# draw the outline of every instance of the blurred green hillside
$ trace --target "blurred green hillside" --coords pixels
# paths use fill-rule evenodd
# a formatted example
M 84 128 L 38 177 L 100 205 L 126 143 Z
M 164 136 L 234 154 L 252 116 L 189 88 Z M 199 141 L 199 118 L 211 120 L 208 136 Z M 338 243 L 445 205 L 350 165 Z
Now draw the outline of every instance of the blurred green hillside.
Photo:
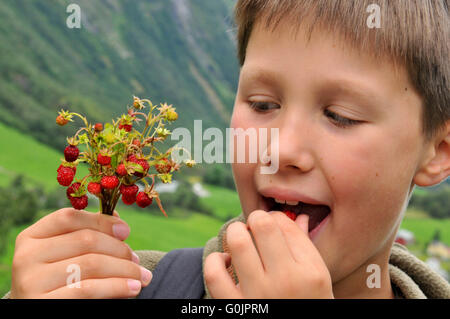
M 206 126 L 227 127 L 233 104 L 239 69 L 236 57 L 231 21 L 232 0 L 197 1 L 137 0 L 109 1 L 73 0 L 1 0 L 0 12 L 0 121 L 32 136 L 36 139 L 54 147 L 61 147 L 70 131 L 66 128 L 55 128 L 55 118 L 58 110 L 62 108 L 83 113 L 93 122 L 109 120 L 119 115 L 132 100 L 132 95 L 149 98 L 155 103 L 166 102 L 173 105 L 183 114 L 177 125 L 191 128 L 195 119 L 201 118 Z M 79 4 L 81 11 L 81 29 L 68 29 L 66 21 L 71 12 L 66 12 L 67 6 L 72 3 Z

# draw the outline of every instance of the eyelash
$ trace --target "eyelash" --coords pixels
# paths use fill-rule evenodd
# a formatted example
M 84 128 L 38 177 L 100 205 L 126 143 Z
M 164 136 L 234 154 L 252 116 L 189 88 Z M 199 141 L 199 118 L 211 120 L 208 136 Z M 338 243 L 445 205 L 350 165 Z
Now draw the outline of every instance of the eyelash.
M 273 105 L 277 105 L 277 104 L 269 102 L 250 102 L 250 107 L 256 111 L 262 113 L 271 109 L 264 109 L 258 108 L 257 104 L 258 105 L 269 105 L 269 104 Z
M 324 113 L 327 117 L 332 119 L 336 126 L 343 128 L 345 128 L 356 125 L 361 123 L 361 121 L 354 120 L 346 118 L 341 116 L 336 113 L 332 112 L 325 108 Z
M 346 118 L 341 116 L 336 113 L 332 112 L 327 109 L 324 109 L 324 115 L 331 119 L 333 121 L 335 125 L 341 128 L 345 128 L 356 125 L 361 123 L 361 121 L 354 120 Z M 250 108 L 251 108 L 257 112 L 262 113 L 266 112 L 267 111 L 271 109 L 264 109 L 258 108 L 258 105 L 267 105 L 269 104 L 276 105 L 278 104 L 267 102 L 250 102 Z

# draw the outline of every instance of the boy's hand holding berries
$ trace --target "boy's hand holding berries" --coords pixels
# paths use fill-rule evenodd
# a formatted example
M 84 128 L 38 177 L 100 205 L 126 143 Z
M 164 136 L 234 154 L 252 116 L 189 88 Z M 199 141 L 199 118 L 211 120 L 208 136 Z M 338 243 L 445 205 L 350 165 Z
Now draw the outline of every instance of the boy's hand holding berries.
M 71 208 L 64 208 L 46 216 L 20 233 L 16 239 L 12 269 L 11 298 L 128 298 L 136 296 L 142 287 L 148 285 L 152 277 L 151 272 L 139 265 L 139 258 L 124 241 L 128 237 L 130 230 L 129 226 L 119 218 L 116 212 L 111 216 L 105 214 L 88 212 Z M 67 281 L 71 274 L 71 266 L 79 266 L 79 288 L 68 286 L 73 283 Z
M 62 110 L 55 121 L 60 125 L 65 125 L 73 120 L 75 116 L 83 119 L 84 125 L 73 137 L 68 139 L 68 145 L 64 151 L 64 158 L 57 170 L 57 182 L 67 188 L 66 195 L 74 208 L 65 208 L 47 215 L 23 231 L 17 236 L 12 268 L 11 298 L 128 298 L 136 296 L 143 286 L 148 285 L 152 277 L 151 272 L 139 265 L 139 258 L 124 241 L 130 233 L 130 228 L 118 215 L 114 209 L 120 197 L 125 204 L 130 205 L 135 203 L 140 207 L 147 207 L 155 200 L 164 214 L 158 193 L 153 189 L 156 178 L 166 182 L 170 181 L 171 174 L 181 166 L 169 160 L 171 150 L 164 152 L 159 151 L 155 144 L 163 141 L 170 132 L 164 128 L 165 137 L 158 133 L 166 121 L 170 122 L 177 118 L 174 108 L 166 104 L 157 109 L 150 101 L 135 97 L 132 106 L 126 114 L 111 124 L 89 124 L 83 116 Z M 100 200 L 100 213 L 92 213 L 82 210 L 88 206 L 88 192 Z M 80 279 L 78 288 L 69 287 L 70 266 L 79 266 Z M 80 162 L 89 164 L 89 174 L 81 179 L 74 179 Z M 142 131 L 138 131 L 134 126 L 141 118 L 145 120 Z M 148 115 L 140 112 L 147 104 L 151 107 Z M 195 163 L 189 159 L 185 165 L 190 167 Z M 140 191 L 137 183 L 141 183 L 145 186 Z M 151 114 L 157 110 L 158 114 Z

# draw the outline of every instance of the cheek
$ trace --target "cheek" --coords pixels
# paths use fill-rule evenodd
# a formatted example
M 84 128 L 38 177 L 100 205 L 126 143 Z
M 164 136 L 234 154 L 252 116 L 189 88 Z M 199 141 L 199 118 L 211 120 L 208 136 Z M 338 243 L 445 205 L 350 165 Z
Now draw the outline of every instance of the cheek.
M 233 149 L 234 158 L 231 165 L 237 191 L 245 218 L 252 212 L 257 204 L 257 194 L 255 182 L 255 171 L 258 167 L 258 163 L 238 163 L 237 160 L 238 144 L 235 138 Z M 240 128 L 244 130 L 250 127 L 255 127 L 242 106 L 236 103 L 233 112 L 230 124 L 230 127 L 235 129 Z M 245 150 L 246 154 L 249 154 L 249 146 L 247 142 L 245 145 Z
M 381 249 L 395 234 L 408 193 L 413 173 L 414 148 L 409 145 L 410 139 L 406 136 L 395 139 L 395 143 L 385 143 L 387 136 L 381 135 L 376 138 L 367 138 L 362 142 L 329 144 L 329 150 L 333 155 L 329 170 L 333 172 L 329 178 L 332 191 L 335 197 L 335 218 L 332 225 L 335 238 L 339 237 L 335 251 L 340 251 L 338 256 L 332 259 L 337 263 L 334 268 L 339 269 L 352 268 L 355 261 L 365 260 Z
M 235 181 L 236 187 L 240 202 L 242 210 L 246 218 L 253 210 L 257 202 L 256 187 L 254 181 L 254 168 L 249 166 L 251 164 L 233 163 L 232 165 L 232 169 Z
M 330 180 L 337 203 L 355 206 L 367 214 L 371 212 L 377 216 L 385 216 L 399 213 L 410 186 L 414 173 L 416 149 L 411 143 L 412 137 L 407 135 L 399 136 L 395 140 L 388 134 L 374 136 L 365 136 L 364 140 L 351 143 L 334 143 L 332 169 L 333 173 Z

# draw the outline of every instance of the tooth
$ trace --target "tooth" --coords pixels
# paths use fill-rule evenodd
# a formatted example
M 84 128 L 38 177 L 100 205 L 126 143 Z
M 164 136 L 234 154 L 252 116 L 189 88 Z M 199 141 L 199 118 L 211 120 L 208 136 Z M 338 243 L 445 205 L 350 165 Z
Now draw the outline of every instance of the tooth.
M 292 205 L 293 206 L 298 205 L 299 202 L 297 201 L 286 201 L 287 206 L 288 205 Z
M 275 200 L 274 198 L 275 202 L 282 204 L 285 204 L 287 202 L 284 200 L 280 200 L 275 198 Z

